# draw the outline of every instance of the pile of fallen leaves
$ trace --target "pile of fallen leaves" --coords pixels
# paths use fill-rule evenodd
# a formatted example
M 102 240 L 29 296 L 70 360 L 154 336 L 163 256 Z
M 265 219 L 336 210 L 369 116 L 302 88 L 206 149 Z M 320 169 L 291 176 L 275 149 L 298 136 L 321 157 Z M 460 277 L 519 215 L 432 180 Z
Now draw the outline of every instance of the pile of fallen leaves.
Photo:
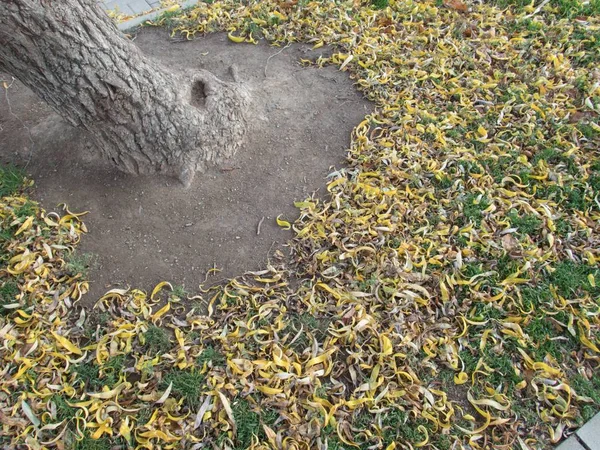
M 0 423 L 0 445 L 69 448 L 365 448 L 545 448 L 559 441 L 599 410 L 600 314 L 600 137 L 599 4 L 553 1 L 513 8 L 451 2 L 376 2 L 382 10 L 360 1 L 226 1 L 203 3 L 168 20 L 186 38 L 226 29 L 233 41 L 253 42 L 263 37 L 280 46 L 295 40 L 334 46 L 333 55 L 302 63 L 309 65 L 334 65 L 348 72 L 377 109 L 354 129 L 347 167 L 329 175 L 327 202 L 312 198 L 297 204 L 302 214 L 294 226 L 295 273 L 272 266 L 188 298 L 168 283 L 161 283 L 149 295 L 138 290 L 113 290 L 103 297 L 92 320 L 75 303 L 88 286 L 76 273 L 69 273 L 66 255 L 84 230 L 78 215 L 49 216 L 23 197 L 3 197 L 0 207 L 3 253 L 0 317 Z

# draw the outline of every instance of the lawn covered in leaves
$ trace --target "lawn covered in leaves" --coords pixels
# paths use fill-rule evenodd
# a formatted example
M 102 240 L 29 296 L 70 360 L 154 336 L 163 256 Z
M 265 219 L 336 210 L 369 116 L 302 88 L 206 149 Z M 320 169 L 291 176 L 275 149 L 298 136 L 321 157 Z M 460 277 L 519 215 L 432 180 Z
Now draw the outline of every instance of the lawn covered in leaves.
M 234 42 L 267 39 L 280 46 L 295 41 L 334 46 L 333 55 L 302 64 L 339 66 L 377 107 L 354 131 L 347 165 L 328 178 L 329 200 L 299 199 L 300 219 L 293 224 L 295 268 L 273 265 L 194 296 L 164 282 L 151 292 L 116 290 L 107 293 L 93 313 L 76 306 L 88 286 L 70 255 L 85 228 L 81 217 L 66 210 L 63 217 L 47 214 L 20 193 L 24 186 L 10 169 L 2 173 L 0 213 L 2 256 L 0 304 L 0 444 L 8 447 L 98 449 L 125 448 L 387 449 L 404 448 L 550 448 L 600 410 L 600 150 L 600 68 L 600 3 L 572 1 L 475 3 L 414 1 L 210 1 L 160 19 L 186 38 L 226 29 Z

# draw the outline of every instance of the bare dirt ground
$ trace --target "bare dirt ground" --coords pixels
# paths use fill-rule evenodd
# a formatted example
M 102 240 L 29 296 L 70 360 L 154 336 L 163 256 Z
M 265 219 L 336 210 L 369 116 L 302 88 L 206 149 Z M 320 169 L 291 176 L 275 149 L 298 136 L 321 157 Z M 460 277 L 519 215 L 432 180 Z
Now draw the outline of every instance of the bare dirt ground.
M 227 278 L 265 266 L 269 256 L 292 237 L 276 225 L 275 218 L 280 214 L 289 221 L 299 215 L 292 202 L 303 200 L 323 186 L 331 167 L 343 168 L 345 151 L 349 147 L 351 131 L 371 110 L 371 105 L 357 92 L 347 74 L 332 68 L 317 69 L 301 67 L 298 60 L 315 58 L 328 50 L 311 51 L 310 46 L 294 45 L 271 58 L 265 71 L 266 60 L 280 50 L 263 43 L 259 45 L 233 44 L 221 33 L 188 42 L 172 42 L 164 30 L 143 29 L 134 40 L 145 54 L 174 69 L 204 68 L 224 79 L 230 79 L 229 66 L 236 64 L 241 79 L 251 90 L 254 99 L 246 144 L 233 159 L 196 177 L 191 188 L 186 190 L 175 180 L 163 177 L 133 177 L 119 173 L 99 157 L 86 133 L 69 126 L 25 87 L 16 82 L 7 91 L 10 109 L 3 89 L 0 101 L 0 161 L 25 166 L 37 185 L 34 196 L 48 210 L 56 210 L 59 203 L 66 202 L 72 211 L 91 211 L 84 219 L 89 230 L 77 251 L 93 254 L 97 262 L 90 271 L 91 290 L 84 302 L 92 304 L 109 288 L 127 286 L 149 290 L 159 281 L 168 280 L 193 292 L 204 279 L 206 271 L 214 266 L 222 270 L 213 280 Z M 256 229 L 264 217 L 259 236 Z M 11 81 L 5 74 L 0 79 Z

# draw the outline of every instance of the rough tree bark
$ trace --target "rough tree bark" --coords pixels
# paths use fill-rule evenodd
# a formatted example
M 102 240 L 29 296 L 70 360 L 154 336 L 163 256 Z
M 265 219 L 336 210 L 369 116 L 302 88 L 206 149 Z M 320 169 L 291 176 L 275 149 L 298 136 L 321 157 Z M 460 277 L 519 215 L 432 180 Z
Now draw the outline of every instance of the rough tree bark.
M 137 48 L 120 33 L 95 0 L 0 0 L 0 70 L 9 73 L 26 85 L 70 123 L 88 130 L 94 137 L 103 153 L 123 171 L 134 174 L 161 172 L 178 177 L 186 186 L 190 184 L 195 173 L 202 170 L 207 163 L 215 163 L 234 154 L 242 142 L 246 128 L 245 113 L 249 104 L 249 93 L 237 82 L 223 82 L 207 71 L 200 71 L 176 74 L 145 58 Z

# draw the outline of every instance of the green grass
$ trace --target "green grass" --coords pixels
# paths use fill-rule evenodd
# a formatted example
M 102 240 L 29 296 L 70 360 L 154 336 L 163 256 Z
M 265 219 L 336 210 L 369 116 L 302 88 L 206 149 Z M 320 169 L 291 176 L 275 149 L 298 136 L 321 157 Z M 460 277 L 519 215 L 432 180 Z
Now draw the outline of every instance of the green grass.
M 141 409 L 140 410 L 136 418 L 136 422 L 138 427 L 142 427 L 143 426 L 149 421 L 152 416 L 154 410 L 150 407 L 145 407 Z
M 577 125 L 578 129 L 586 139 L 591 140 L 593 140 L 599 137 L 600 137 L 600 131 L 597 131 L 595 128 L 590 125 L 586 123 L 581 123 Z
M 36 211 L 36 204 L 28 200 L 27 200 L 20 206 L 14 210 L 14 213 L 17 218 L 25 218 L 30 216 L 34 216 Z M 18 227 L 17 228 L 21 225 L 19 224 L 14 226 Z
M 153 21 L 158 25 L 163 26 L 169 29 L 174 27 L 180 24 L 181 16 L 182 16 L 181 11 L 177 10 L 178 11 L 167 11 L 163 13 Z
M 551 0 L 548 6 L 553 9 L 558 16 L 562 18 L 574 18 L 580 16 L 596 16 L 600 15 L 600 0 L 591 0 L 588 2 L 584 2 L 580 0 Z M 524 10 L 524 8 L 531 4 L 531 0 L 495 0 L 494 2 L 498 7 L 503 8 L 511 7 L 515 9 L 515 11 L 520 12 Z
M 11 230 L 6 228 L 2 228 L 1 230 L 0 228 L 0 242 L 3 241 L 9 241 L 14 237 L 13 230 Z
M 543 361 L 547 355 L 551 356 L 558 362 L 563 364 L 571 351 L 576 350 L 579 346 L 577 341 L 568 332 L 562 332 L 556 328 L 558 325 L 545 316 L 541 316 L 532 320 L 527 326 L 523 327 L 523 331 L 530 337 L 534 351 L 533 355 L 536 361 Z M 557 337 L 565 337 L 568 339 L 554 340 Z
M 382 435 L 385 446 L 394 442 L 405 442 L 416 443 L 422 441 L 425 436 L 418 428 L 420 426 L 430 429 L 428 422 L 422 419 L 409 419 L 406 413 L 398 408 L 393 408 L 382 414 Z
M 494 270 L 499 271 L 500 262 L 496 263 L 496 267 L 490 267 L 489 262 L 471 262 L 463 265 L 461 272 L 461 278 L 465 279 L 469 279 L 477 275 Z M 489 290 L 498 282 L 498 275 L 489 276 L 479 278 L 477 282 L 483 288 Z M 471 287 L 467 285 L 459 286 L 460 291 L 467 296 L 459 298 L 460 301 L 471 297 L 468 294 Z
M 508 218 L 510 222 L 512 227 L 516 227 L 519 233 L 526 235 L 534 235 L 539 233 L 542 222 L 538 217 L 532 214 L 527 214 L 520 216 L 518 214 L 515 210 L 511 210 L 508 215 Z
M 470 318 L 478 320 L 491 320 L 496 319 L 496 320 L 504 318 L 506 316 L 506 312 L 501 309 L 499 309 L 490 303 L 488 304 L 480 302 L 476 302 L 470 312 Z
M 556 234 L 560 237 L 567 237 L 569 233 L 573 233 L 573 229 L 569 221 L 565 220 L 567 219 L 560 218 L 555 222 Z
M 582 421 L 581 419 L 580 425 L 584 424 L 590 420 L 599 412 L 599 408 L 597 406 L 591 405 L 584 405 L 581 409 L 581 415 Z
M 514 172 L 512 168 L 516 162 L 516 157 L 508 156 L 501 156 L 497 158 L 490 158 L 482 160 L 478 163 L 482 166 L 478 169 L 478 173 L 486 173 L 492 176 L 492 177 L 496 183 L 500 183 L 505 176 L 509 173 Z
M 311 342 L 308 333 L 312 334 L 320 341 L 325 338 L 330 322 L 330 320 L 326 318 L 318 318 L 308 313 L 303 313 L 301 314 L 293 314 L 290 319 L 286 328 L 282 331 L 281 336 L 289 335 L 287 342 L 291 342 L 302 329 L 303 331 L 296 340 L 292 344 L 292 348 L 299 353 L 309 346 Z
M 555 267 L 555 270 L 549 275 L 549 279 L 556 288 L 559 294 L 566 298 L 572 298 L 583 291 L 587 291 L 596 294 L 600 293 L 600 289 L 592 287 L 588 279 L 588 275 L 593 274 L 597 280 L 600 280 L 600 272 L 599 270 L 583 264 L 578 264 L 568 260 L 559 262 Z
M 587 67 L 591 64 L 597 64 L 597 54 L 600 49 L 600 31 L 590 31 L 589 29 L 581 27 L 576 27 L 570 37 L 571 41 L 579 41 L 579 47 L 582 51 L 573 59 L 576 66 Z
M 169 337 L 165 330 L 161 328 L 152 325 L 148 329 L 143 335 L 144 343 L 148 350 L 152 354 L 160 354 L 165 353 L 169 349 L 171 345 Z
M 52 397 L 52 401 L 56 407 L 56 420 L 60 421 L 73 419 L 76 415 L 78 409 L 70 406 L 62 395 L 57 394 Z
M 566 199 L 564 204 L 567 209 L 581 211 L 585 211 L 592 203 L 586 198 L 585 191 L 585 187 L 574 183 L 566 189 L 567 192 Z
M 478 195 L 472 194 L 468 194 L 464 199 L 462 203 L 462 210 L 463 216 L 461 221 L 462 225 L 466 225 L 467 223 L 472 222 L 476 225 L 479 226 L 483 217 L 483 211 L 489 207 L 491 203 L 490 203 L 489 199 L 484 196 L 477 202 Z
M 322 441 L 327 443 L 326 449 L 330 450 L 341 450 L 345 448 L 342 443 L 339 439 L 336 430 L 330 425 L 328 425 L 322 429 L 321 438 Z
M 464 365 L 463 371 L 470 375 L 475 369 L 479 360 L 479 354 L 474 354 L 470 349 L 460 350 L 459 355 Z
M 86 435 L 82 440 L 76 442 L 72 450 L 112 450 L 113 445 L 110 439 L 106 437 L 103 437 L 99 439 L 93 439 L 89 436 Z
M 442 175 L 438 177 L 437 176 L 433 179 L 436 188 L 438 189 L 445 190 L 450 188 L 453 184 L 453 179 L 446 175 Z
M 582 424 L 589 420 L 600 411 L 600 377 L 594 376 L 589 380 L 580 374 L 576 374 L 569 379 L 570 385 L 578 395 L 588 397 L 593 400 L 593 404 L 587 404 L 582 407 L 581 412 Z
M 74 440 L 72 447 L 67 444 L 66 448 L 70 450 L 117 450 L 130 448 L 127 444 L 121 437 L 111 438 L 105 436 L 98 439 L 94 439 L 86 433 L 81 441 Z
M 532 33 L 536 33 L 543 29 L 544 27 L 543 23 L 534 19 L 526 18 L 527 19 L 517 20 L 512 21 L 506 26 L 510 33 L 517 32 L 522 32 L 527 31 Z
M 541 307 L 546 303 L 552 302 L 552 293 L 547 285 L 542 285 L 538 286 L 525 286 L 520 288 L 521 297 L 523 301 L 523 305 L 527 311 L 528 310 L 537 309 Z
M 125 355 L 120 355 L 109 358 L 103 366 L 103 379 L 104 383 L 110 387 L 112 387 L 119 383 L 122 374 L 125 367 Z
M 486 380 L 496 389 L 499 385 L 503 385 L 505 392 L 512 393 L 514 390 L 515 385 L 522 381 L 522 378 L 517 375 L 515 371 L 515 365 L 511 357 L 504 353 L 498 354 L 486 348 L 485 352 L 484 361 L 489 367 L 493 369 L 493 372 L 488 375 Z
M 10 313 L 13 309 L 7 309 L 2 306 L 12 304 L 17 302 L 16 296 L 20 293 L 18 284 L 14 280 L 9 280 L 2 283 L 0 287 L 0 315 L 6 315 Z
M 596 160 L 591 164 L 590 169 L 590 176 L 588 182 L 595 196 L 600 194 L 600 160 Z
M 529 428 L 533 428 L 535 426 L 539 424 L 539 417 L 536 411 L 536 405 L 534 401 L 530 399 L 526 398 L 522 398 L 517 401 L 513 400 L 511 403 L 511 408 L 512 412 L 524 422 Z
M 100 391 L 104 385 L 112 388 L 119 383 L 123 368 L 124 368 L 125 356 L 119 355 L 108 359 L 102 367 L 102 374 L 100 368 L 91 361 L 73 366 L 74 371 L 78 380 L 85 384 L 88 390 Z
M 75 276 L 79 274 L 85 279 L 87 279 L 89 275 L 89 271 L 96 265 L 97 261 L 97 256 L 93 254 L 89 253 L 83 253 L 75 252 L 68 255 L 65 259 L 65 269 L 71 276 Z
M 180 299 L 185 299 L 189 296 L 189 292 L 184 289 L 186 288 L 182 285 L 175 285 L 173 288 L 172 292 L 172 296 L 176 297 Z
M 255 435 L 262 437 L 263 435 L 262 427 L 260 423 L 260 415 L 252 409 L 252 407 L 249 401 L 242 398 L 240 398 L 233 401 L 231 405 L 233 412 L 235 421 L 237 425 L 236 449 L 244 449 L 249 448 L 252 442 L 252 437 Z
M 1 197 L 14 195 L 18 193 L 23 187 L 25 179 L 25 174 L 22 170 L 17 168 L 13 166 L 6 166 L 4 167 L 0 167 L 0 195 Z
M 225 356 L 213 347 L 209 346 L 204 349 L 196 359 L 196 363 L 199 368 L 203 367 L 205 363 L 212 363 L 213 367 L 221 366 L 225 366 L 226 362 Z
M 264 424 L 270 427 L 272 427 L 280 416 L 279 412 L 276 410 L 267 408 L 267 409 L 262 412 L 261 415 L 261 419 Z
M 73 366 L 73 370 L 75 373 L 78 380 L 84 384 L 87 390 L 95 391 L 99 391 L 104 384 L 100 378 L 100 374 L 99 367 L 93 364 L 93 362 L 86 362 L 88 363 L 83 363 Z
M 374 9 L 384 9 L 389 5 L 389 1 L 387 0 L 371 0 L 371 4 Z
M 330 386 L 328 383 L 325 383 L 315 389 L 315 396 L 321 398 L 327 398 Z
M 175 369 L 168 372 L 160 383 L 161 389 L 167 389 L 172 382 L 172 389 L 171 394 L 184 399 L 184 402 L 191 410 L 196 411 L 200 405 L 200 398 L 202 391 L 205 386 L 205 377 L 197 371 L 193 370 L 190 371 Z
M 553 201 L 563 208 L 568 211 L 586 211 L 587 208 L 594 205 L 586 195 L 586 186 L 573 180 L 572 182 L 566 183 L 564 187 L 556 185 L 541 186 L 543 187 L 536 186 L 535 194 L 536 198 Z
M 535 153 L 531 164 L 536 165 L 543 160 L 550 166 L 560 167 L 564 167 L 569 174 L 575 177 L 579 175 L 579 169 L 577 164 L 574 159 L 575 158 L 564 156 L 559 150 L 552 148 L 546 148 Z
M 512 274 L 516 273 L 519 268 L 519 262 L 521 261 L 512 258 L 508 255 L 503 255 L 495 261 L 494 269 L 498 274 L 497 281 L 502 281 L 509 277 Z

